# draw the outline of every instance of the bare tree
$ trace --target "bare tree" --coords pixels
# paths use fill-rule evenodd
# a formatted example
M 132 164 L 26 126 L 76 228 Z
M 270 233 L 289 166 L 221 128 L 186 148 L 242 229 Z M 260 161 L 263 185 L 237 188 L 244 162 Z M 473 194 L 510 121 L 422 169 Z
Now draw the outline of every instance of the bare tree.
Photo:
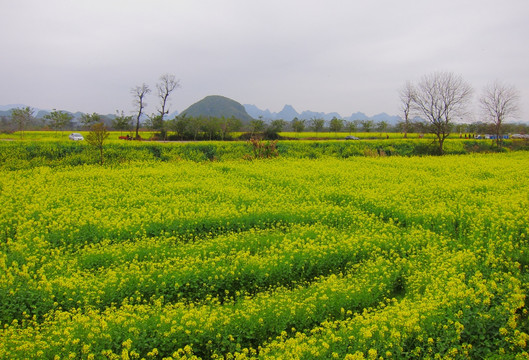
M 480 100 L 480 107 L 488 121 L 489 121 L 493 124 L 498 148 L 500 145 L 500 138 L 502 125 L 507 118 L 516 118 L 519 114 L 519 104 L 520 96 L 518 91 L 514 86 L 501 83 L 500 81 L 496 80 L 496 81 L 486 86 L 483 90 Z
M 180 82 L 176 79 L 174 75 L 170 74 L 165 74 L 160 77 L 160 81 L 156 85 L 158 91 L 158 95 L 160 99 L 160 105 L 159 114 L 163 123 L 163 116 L 169 113 L 167 107 L 167 101 L 172 91 L 180 87 Z
M 139 128 L 140 120 L 143 110 L 147 104 L 145 102 L 145 98 L 147 94 L 151 91 L 147 85 L 144 82 L 141 86 L 137 86 L 131 89 L 131 93 L 134 97 L 134 103 L 136 106 L 138 112 L 136 120 L 135 137 L 137 139 L 139 139 Z
M 430 123 L 430 131 L 436 135 L 439 148 L 439 153 L 443 155 L 443 145 L 445 140 L 450 134 L 450 129 L 453 118 L 462 117 L 467 114 L 466 109 L 471 98 L 473 91 L 470 85 L 465 82 L 461 77 L 449 72 L 435 72 L 423 77 L 414 89 L 413 94 L 412 109 L 425 118 Z
M 409 129 L 409 124 L 411 108 L 414 95 L 414 88 L 411 82 L 408 81 L 403 88 L 399 91 L 399 95 L 401 102 L 401 110 L 404 116 L 404 124 L 403 128 L 404 132 L 404 138 L 407 138 L 407 134 Z

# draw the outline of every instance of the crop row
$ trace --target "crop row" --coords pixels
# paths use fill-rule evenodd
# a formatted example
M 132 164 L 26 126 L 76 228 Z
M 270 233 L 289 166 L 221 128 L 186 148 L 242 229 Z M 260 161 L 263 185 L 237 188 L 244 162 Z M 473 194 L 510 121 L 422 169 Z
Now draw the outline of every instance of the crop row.
M 22 352 L 40 357 L 49 357 L 54 354 L 69 354 L 74 357 L 117 356 L 125 351 L 140 356 L 157 353 L 161 356 L 169 356 L 184 348 L 203 358 L 229 353 L 258 354 L 263 357 L 300 358 L 342 357 L 352 354 L 370 356 L 375 353 L 391 358 L 422 358 L 426 355 L 446 354 L 453 359 L 465 354 L 470 358 L 504 346 L 507 351 L 522 349 L 521 341 L 526 338 L 517 327 L 524 304 L 524 289 L 520 280 L 512 274 L 517 267 L 491 254 L 481 254 L 468 250 L 453 250 L 446 244 L 429 241 L 427 246 L 405 258 L 394 255 L 391 259 L 377 258 L 361 262 L 340 273 L 318 278 L 312 283 L 300 283 L 291 288 L 278 288 L 251 296 L 228 299 L 222 303 L 215 299 L 192 303 L 178 301 L 167 305 L 162 297 L 150 304 L 135 304 L 133 299 L 101 311 L 91 308 L 51 311 L 39 322 L 28 317 L 5 328 L 4 356 L 21 357 Z M 405 298 L 395 292 L 402 286 L 406 287 Z M 24 347 L 17 346 L 23 338 Z
M 69 309 L 88 306 L 103 309 L 131 298 L 140 303 L 163 297 L 165 302 L 194 301 L 214 298 L 222 303 L 226 298 L 246 296 L 278 286 L 292 287 L 301 282 L 307 282 L 319 276 L 339 273 L 362 261 L 381 256 L 388 258 L 409 256 L 431 241 L 439 242 L 438 236 L 432 233 L 404 230 L 378 221 L 379 232 L 368 231 L 376 227 L 372 225 L 365 231 L 360 227 L 349 231 L 345 229 L 340 231 L 320 225 L 296 226 L 285 232 L 280 229 L 228 235 L 186 244 L 173 243 L 174 238 L 160 240 L 152 239 L 114 246 L 86 248 L 72 256 L 51 260 L 32 277 L 27 268 L 12 267 L 6 271 L 0 295 L 2 304 L 1 318 L 4 323 L 23 314 L 41 316 L 54 308 Z M 364 214 L 362 218 L 365 222 L 378 222 Z
M 527 356 L 526 347 L 529 336 L 527 332 L 526 285 L 508 270 L 496 271 L 504 266 L 515 272 L 515 267 L 505 264 L 493 255 L 481 256 L 469 251 L 456 251 L 434 252 L 426 269 L 413 272 L 407 278 L 407 297 L 398 300 L 394 299 L 385 306 L 355 314 L 349 318 L 328 321 L 308 332 L 298 333 L 293 336 L 280 336 L 260 350 L 260 358 L 289 359 L 310 359 L 331 358 L 354 359 L 418 359 L 431 358 L 462 359 L 487 358 L 493 354 L 499 358 L 515 358 Z
M 354 312 L 376 305 L 392 292 L 400 271 L 398 259 L 389 260 L 375 259 L 351 268 L 347 273 L 324 277 L 307 286 L 300 284 L 292 289 L 280 288 L 241 299 L 235 302 L 196 304 L 181 303 L 163 304 L 162 298 L 153 304 L 129 304 L 125 302 L 118 307 L 108 308 L 101 312 L 93 309 L 49 312 L 42 323 L 29 318 L 20 322 L 15 321 L 2 331 L 1 357 L 20 357 L 25 356 L 50 357 L 54 354 L 68 354 L 73 353 L 75 357 L 90 353 L 100 355 L 106 352 L 120 352 L 124 343 L 130 341 L 132 351 L 144 356 L 154 348 L 164 356 L 169 356 L 178 349 L 190 345 L 203 356 L 237 350 L 244 347 L 256 347 L 270 338 L 276 337 L 282 332 L 309 329 L 327 319 L 343 317 Z M 18 346 L 23 339 L 24 347 Z

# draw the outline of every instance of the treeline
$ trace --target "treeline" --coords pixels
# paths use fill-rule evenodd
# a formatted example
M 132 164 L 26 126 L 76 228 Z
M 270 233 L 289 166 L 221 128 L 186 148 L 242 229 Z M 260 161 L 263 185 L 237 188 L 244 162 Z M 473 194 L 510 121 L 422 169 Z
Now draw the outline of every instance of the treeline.
M 353 133 L 357 132 L 378 133 L 402 133 L 405 129 L 405 123 L 390 124 L 383 121 L 377 122 L 373 120 L 357 120 L 351 121 L 335 118 L 329 121 L 317 118 L 309 119 L 301 119 L 295 118 L 289 122 L 281 119 L 269 121 L 257 119 L 245 123 L 234 117 L 213 117 L 209 116 L 191 117 L 183 113 L 171 119 L 161 121 L 158 117 L 147 118 L 142 124 L 143 129 L 157 132 L 157 137 L 164 140 L 234 140 L 232 133 L 237 132 L 243 132 L 242 138 L 248 138 L 258 136 L 268 139 L 278 139 L 281 132 L 316 132 Z M 127 116 L 122 112 L 111 117 L 100 115 L 96 113 L 84 114 L 78 119 L 74 119 L 70 113 L 55 110 L 43 117 L 38 118 L 34 116 L 31 107 L 22 109 L 13 109 L 11 116 L 0 116 L 0 132 L 11 133 L 16 131 L 39 130 L 65 131 L 88 130 L 93 124 L 103 122 L 108 129 L 132 134 L 134 130 L 134 120 L 132 116 Z M 457 123 L 451 124 L 450 132 L 457 134 L 487 134 L 494 133 L 494 127 L 491 123 L 475 122 L 468 124 Z M 430 133 L 431 124 L 418 118 L 409 122 L 407 126 L 407 131 L 413 133 Z M 505 133 L 516 133 L 525 134 L 529 133 L 529 124 L 523 123 L 504 123 L 503 128 Z

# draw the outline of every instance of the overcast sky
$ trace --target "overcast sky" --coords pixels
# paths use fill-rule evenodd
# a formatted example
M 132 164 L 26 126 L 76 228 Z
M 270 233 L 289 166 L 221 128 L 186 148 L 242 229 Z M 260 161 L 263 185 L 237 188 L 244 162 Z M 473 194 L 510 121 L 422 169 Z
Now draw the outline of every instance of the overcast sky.
M 0 105 L 19 103 L 39 108 L 102 113 L 129 112 L 133 110 L 131 88 L 144 82 L 154 89 L 160 75 L 166 73 L 174 74 L 182 84 L 171 96 L 171 111 L 181 111 L 207 95 L 223 95 L 242 103 L 278 112 L 288 103 L 298 111 L 338 112 L 344 117 L 358 111 L 371 115 L 379 113 L 399 114 L 398 90 L 409 80 L 413 82 L 434 71 L 448 71 L 460 75 L 474 87 L 476 100 L 484 85 L 497 79 L 516 86 L 521 94 L 522 121 L 528 121 L 529 73 L 529 0 L 371 0 L 140 0 L 0 0 L 1 35 L 0 70 Z M 158 102 L 153 91 L 148 100 L 147 113 L 154 113 Z

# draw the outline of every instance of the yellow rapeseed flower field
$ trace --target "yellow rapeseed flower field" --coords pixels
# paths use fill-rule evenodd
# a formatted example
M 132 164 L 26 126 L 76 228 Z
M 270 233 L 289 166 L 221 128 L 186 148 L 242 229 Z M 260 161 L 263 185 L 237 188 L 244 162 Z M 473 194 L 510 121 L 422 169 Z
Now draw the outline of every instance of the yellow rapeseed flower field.
M 0 170 L 0 359 L 437 359 L 526 358 L 529 335 L 528 305 L 529 283 L 529 156 L 522 152 L 436 157 L 366 157 L 306 159 L 283 158 L 255 161 L 231 160 L 207 162 L 173 161 L 48 167 L 34 164 L 26 169 Z

